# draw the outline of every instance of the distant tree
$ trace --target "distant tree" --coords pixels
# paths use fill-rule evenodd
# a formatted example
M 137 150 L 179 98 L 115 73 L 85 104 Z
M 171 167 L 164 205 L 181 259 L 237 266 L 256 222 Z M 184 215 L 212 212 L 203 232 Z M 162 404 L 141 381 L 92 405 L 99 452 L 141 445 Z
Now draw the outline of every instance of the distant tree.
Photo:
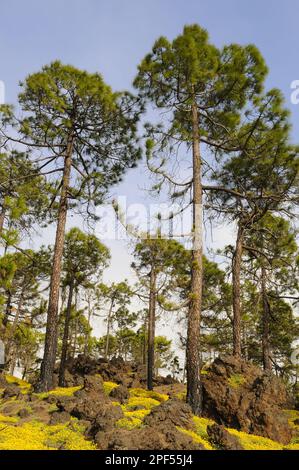
M 0 291 L 5 301 L 3 305 L 3 314 L 2 321 L 5 328 L 5 337 L 7 362 L 9 367 L 14 368 L 12 364 L 16 359 L 16 354 L 17 350 L 15 342 L 15 335 L 20 323 L 25 321 L 29 325 L 33 325 L 36 316 L 45 312 L 36 310 L 36 304 L 42 300 L 41 293 L 42 289 L 40 283 L 48 279 L 50 270 L 49 259 L 50 253 L 46 250 L 42 248 L 37 252 L 30 250 L 25 250 L 21 253 L 9 253 L 3 257 L 5 265 L 10 265 L 13 273 L 9 282 L 0 287 Z
M 25 380 L 29 378 L 32 373 L 36 371 L 37 364 L 37 360 L 38 352 L 44 340 L 44 335 L 36 330 L 33 326 L 25 322 L 21 322 L 18 326 L 14 336 L 14 348 L 15 360 L 11 362 L 10 372 L 13 376 L 16 362 L 17 361 L 22 370 L 22 379 Z
M 244 247 L 247 253 L 247 263 L 249 263 L 250 275 L 253 279 L 259 292 L 259 299 L 261 315 L 262 347 L 262 351 L 263 365 L 266 370 L 271 370 L 273 365 L 271 361 L 272 355 L 271 350 L 276 348 L 271 343 L 271 335 L 273 340 L 276 339 L 279 332 L 275 327 L 275 323 L 282 325 L 286 314 L 289 319 L 290 325 L 294 322 L 291 320 L 292 314 L 292 308 L 283 301 L 284 297 L 291 300 L 293 295 L 294 298 L 299 289 L 297 272 L 298 247 L 296 241 L 297 232 L 291 228 L 290 224 L 286 219 L 268 214 L 256 224 L 245 234 Z M 287 337 L 289 337 L 288 328 L 284 327 L 281 331 L 285 338 L 287 345 Z M 293 340 L 288 340 L 289 348 Z
M 107 355 L 106 356 L 106 358 L 109 359 L 117 353 L 117 340 L 115 336 L 110 334 L 109 336 L 109 340 L 108 341 L 106 335 L 103 336 L 98 339 L 95 346 L 97 352 L 98 351 L 100 355 L 101 356 Z M 108 345 L 108 352 L 107 349 L 107 343 Z
M 15 229 L 22 232 L 30 230 L 32 226 L 38 222 L 43 222 L 46 216 L 46 209 L 50 192 L 50 186 L 46 184 L 44 177 L 40 174 L 38 166 L 30 161 L 29 154 L 12 151 L 11 153 L 0 153 L 0 235 L 4 235 L 4 228 Z
M 107 265 L 108 261 L 110 257 L 109 250 L 99 241 L 95 235 L 90 235 L 83 233 L 79 228 L 73 228 L 66 234 L 65 241 L 64 256 L 63 263 L 64 283 L 68 288 L 68 296 L 67 305 L 65 313 L 63 338 L 59 374 L 59 386 L 65 386 L 64 375 L 68 349 L 69 333 L 69 326 L 71 318 L 71 314 L 74 291 L 78 290 L 82 286 L 93 278 L 96 274 L 99 275 Z
M 106 285 L 102 283 L 98 285 L 98 292 L 100 308 L 100 312 L 104 308 L 108 309 L 105 315 L 106 329 L 106 344 L 104 352 L 104 357 L 108 359 L 110 347 L 109 343 L 111 336 L 111 330 L 116 322 L 119 328 L 129 328 L 135 325 L 135 316 L 129 313 L 128 308 L 130 304 L 132 296 L 132 291 L 127 282 L 127 281 L 117 283 L 113 283 L 110 285 Z
M 155 369 L 155 372 L 158 377 L 159 373 L 159 369 L 170 367 L 171 360 L 172 360 L 174 355 L 172 351 L 171 352 L 171 347 L 172 341 L 167 339 L 165 336 L 156 336 L 155 339 L 155 361 L 154 365 Z
M 289 130 L 288 113 L 283 107 L 282 96 L 278 90 L 272 90 L 265 95 L 262 95 L 248 111 L 247 122 L 243 124 L 245 129 L 250 128 L 251 132 L 243 144 L 243 148 L 226 161 L 212 177 L 218 182 L 214 193 L 212 185 L 208 188 L 212 189 L 209 202 L 215 211 L 223 214 L 226 220 L 236 221 L 237 227 L 236 243 L 232 260 L 233 304 L 234 320 L 234 355 L 241 356 L 241 286 L 240 281 L 244 248 L 244 238 L 248 230 L 269 212 L 274 211 L 288 211 L 295 201 L 296 189 L 296 181 L 299 167 L 298 148 L 289 145 Z M 216 191 L 221 187 L 222 191 Z
M 147 386 L 150 391 L 153 387 L 153 379 L 155 355 L 155 329 L 158 301 L 159 298 L 161 307 L 166 305 L 164 292 L 167 292 L 169 298 L 171 291 L 171 286 L 175 283 L 176 273 L 182 271 L 182 264 L 184 264 L 184 248 L 181 244 L 174 240 L 159 238 L 145 239 L 138 242 L 135 247 L 134 253 L 135 261 L 131 264 L 138 276 L 139 280 L 139 294 L 144 300 L 148 301 L 148 320 L 147 373 Z

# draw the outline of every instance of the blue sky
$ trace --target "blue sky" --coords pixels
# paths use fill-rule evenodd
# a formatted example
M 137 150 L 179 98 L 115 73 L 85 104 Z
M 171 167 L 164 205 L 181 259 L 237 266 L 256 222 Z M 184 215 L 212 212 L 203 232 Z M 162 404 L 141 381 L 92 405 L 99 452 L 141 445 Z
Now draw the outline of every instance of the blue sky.
M 149 0 L 1 0 L 0 57 L 0 80 L 4 80 L 6 87 L 6 100 L 15 103 L 18 91 L 18 82 L 28 74 L 38 70 L 43 65 L 57 59 L 91 71 L 99 71 L 107 82 L 115 89 L 129 88 L 136 72 L 136 66 L 151 47 L 156 38 L 162 35 L 173 38 L 180 33 L 185 24 L 198 23 L 209 30 L 211 41 L 218 46 L 233 42 L 244 44 L 253 43 L 260 49 L 265 58 L 269 68 L 268 87 L 279 87 L 285 95 L 287 106 L 291 109 L 293 125 L 293 139 L 298 142 L 299 126 L 299 105 L 290 105 L 290 83 L 299 78 L 298 35 L 298 24 L 299 4 L 298 0 L 250 0 Z M 111 244 L 113 259 L 112 267 L 109 273 L 109 277 L 118 278 L 129 275 L 128 260 L 125 244 Z M 145 180 L 142 169 L 137 169 L 130 173 L 117 191 L 141 201 L 146 197 L 139 188 Z M 224 229 L 214 236 L 224 243 L 230 235 Z M 47 241 L 53 241 L 54 230 L 47 230 Z
M 1 17 L 0 44 L 0 79 L 5 81 L 8 101 L 14 101 L 17 93 L 17 84 L 25 75 L 38 69 L 44 64 L 58 58 L 61 60 L 92 71 L 100 71 L 108 83 L 118 89 L 129 87 L 136 71 L 136 66 L 158 36 L 165 35 L 171 38 L 181 32 L 184 24 L 196 22 L 209 30 L 212 41 L 219 46 L 229 42 L 254 43 L 259 47 L 265 58 L 270 69 L 268 85 L 282 88 L 288 99 L 290 82 L 299 77 L 298 52 L 298 21 L 299 5 L 297 0 L 252 0 L 248 2 L 240 0 L 112 0 L 1 0 Z M 299 117 L 299 109 L 292 109 L 294 116 Z

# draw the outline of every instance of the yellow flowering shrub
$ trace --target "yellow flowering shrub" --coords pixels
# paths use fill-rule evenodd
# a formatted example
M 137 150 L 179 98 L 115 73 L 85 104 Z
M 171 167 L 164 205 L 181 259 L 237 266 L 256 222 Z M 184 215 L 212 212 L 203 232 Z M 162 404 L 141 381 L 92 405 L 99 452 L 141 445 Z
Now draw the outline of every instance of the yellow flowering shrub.
M 20 420 L 19 419 L 18 417 L 5 416 L 7 415 L 0 414 L 0 423 L 16 423 Z
M 104 392 L 108 397 L 109 395 L 114 388 L 118 387 L 118 383 L 117 385 L 116 383 L 109 381 L 103 383 Z
M 123 409 L 125 417 L 132 418 L 130 417 L 136 418 L 142 420 L 152 411 L 148 409 L 143 409 L 131 411 L 126 411 L 126 409 Z
M 130 396 L 133 397 L 147 398 L 151 398 L 160 402 L 164 402 L 168 400 L 169 398 L 169 396 L 165 394 L 163 394 L 153 391 L 149 391 L 144 389 L 138 388 L 133 388 L 131 389 L 130 390 Z
M 194 416 L 193 419 L 193 421 L 195 425 L 196 430 L 196 434 L 198 435 L 205 440 L 208 440 L 209 438 L 207 432 L 207 426 L 210 425 L 214 424 L 214 421 L 210 420 L 210 419 Z
M 135 407 L 139 406 L 149 410 L 156 406 L 160 405 L 159 401 L 152 398 L 140 397 L 130 397 L 126 406 L 127 410 L 129 410 Z
M 290 427 L 292 428 L 293 436 L 290 445 L 293 447 L 289 450 L 298 450 L 293 446 L 298 446 L 299 444 L 299 425 L 295 424 L 295 420 L 299 420 L 299 411 L 295 410 L 284 410 L 284 412 L 287 416 Z
M 119 419 L 116 423 L 117 428 L 121 428 L 129 430 L 140 427 L 142 423 L 142 420 L 135 417 L 127 417 Z
M 236 388 L 237 388 L 245 383 L 246 381 L 245 377 L 241 374 L 233 374 L 232 376 L 228 378 L 228 382 L 231 387 Z
M 35 396 L 36 396 L 42 400 L 52 395 L 55 396 L 73 396 L 75 392 L 81 389 L 83 387 L 81 386 L 78 386 L 74 387 L 58 387 L 48 392 L 36 393 Z
M 60 424 L 52 426 L 47 426 L 47 438 L 45 442 L 49 447 L 57 449 L 74 450 L 95 450 L 96 448 L 95 444 L 90 441 L 86 440 L 83 435 L 84 428 L 78 423 L 73 422 L 70 424 Z
M 238 431 L 234 429 L 228 428 L 227 431 L 238 438 L 242 446 L 246 450 L 282 450 L 284 446 L 270 439 L 264 437 L 251 434 L 248 434 L 244 432 Z
M 283 410 L 286 415 L 287 415 L 289 423 L 291 427 L 296 429 L 297 427 L 299 430 L 299 426 L 294 423 L 295 420 L 299 419 L 299 411 L 295 410 Z
M 31 389 L 32 388 L 31 384 L 23 380 L 8 374 L 5 374 L 5 378 L 8 383 L 14 385 L 16 385 L 20 387 L 20 391 L 23 395 L 24 394 L 28 393 Z
M 73 450 L 95 450 L 96 448 L 92 442 L 86 440 L 82 434 L 82 428 L 74 423 L 62 424 L 51 426 L 35 421 L 27 422 L 20 426 L 10 425 L 3 427 L 0 426 L 0 450 L 56 450 L 60 449 Z
M 286 446 L 283 447 L 284 450 L 299 450 L 299 443 L 294 443 L 296 444 L 290 444 Z
M 186 401 L 186 394 L 187 396 L 186 392 L 179 392 L 175 394 L 175 398 L 180 399 L 178 400 Z
M 200 444 L 207 450 L 213 450 L 213 446 L 210 443 L 210 442 L 202 438 L 201 436 L 194 432 L 180 427 L 177 427 L 178 430 L 183 433 L 187 435 L 192 438 L 193 441 Z

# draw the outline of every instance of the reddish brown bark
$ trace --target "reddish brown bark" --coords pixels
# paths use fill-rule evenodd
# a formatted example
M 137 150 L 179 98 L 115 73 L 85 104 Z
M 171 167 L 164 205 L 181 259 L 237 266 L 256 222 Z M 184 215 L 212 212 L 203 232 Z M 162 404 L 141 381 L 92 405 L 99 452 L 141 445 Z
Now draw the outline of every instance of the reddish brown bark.
M 68 192 L 70 181 L 73 147 L 73 136 L 71 135 L 67 144 L 63 175 L 58 214 L 58 218 L 54 251 L 53 263 L 50 286 L 50 290 L 48 310 L 44 354 L 41 368 L 40 379 L 37 388 L 40 391 L 47 391 L 53 388 L 53 374 L 55 366 L 57 343 L 57 334 L 58 312 L 61 273 L 63 252 L 65 236 L 65 230 L 68 206 Z
M 264 267 L 262 267 L 261 278 L 261 287 L 262 309 L 262 346 L 263 366 L 265 370 L 271 370 L 270 349 L 270 307 L 267 295 L 266 276 L 266 271 Z
M 244 230 L 241 224 L 238 228 L 236 244 L 235 250 L 233 258 L 232 269 L 233 295 L 233 354 L 237 357 L 241 357 L 241 279 L 240 281 L 241 273 L 241 269 L 243 249 Z
M 63 336 L 61 356 L 59 372 L 59 386 L 64 388 L 65 384 L 65 373 L 66 363 L 68 351 L 69 331 L 70 321 L 71 319 L 72 303 L 74 287 L 74 282 L 75 281 L 71 280 L 69 288 L 69 292 L 67 305 L 64 326 L 64 331 Z
M 149 304 L 148 327 L 148 350 L 147 373 L 147 386 L 148 390 L 153 390 L 153 377 L 154 373 L 155 351 L 155 331 L 156 309 L 156 274 L 155 269 L 156 268 L 152 267 L 150 275 L 150 293 Z
M 202 198 L 201 165 L 198 113 L 196 101 L 193 102 L 192 109 L 193 139 L 193 238 L 192 264 L 191 279 L 191 298 L 188 316 L 187 341 L 186 358 L 187 380 L 187 401 L 190 405 L 194 414 L 200 415 L 202 407 L 202 398 L 200 378 L 200 357 L 199 352 L 200 324 L 202 300 Z

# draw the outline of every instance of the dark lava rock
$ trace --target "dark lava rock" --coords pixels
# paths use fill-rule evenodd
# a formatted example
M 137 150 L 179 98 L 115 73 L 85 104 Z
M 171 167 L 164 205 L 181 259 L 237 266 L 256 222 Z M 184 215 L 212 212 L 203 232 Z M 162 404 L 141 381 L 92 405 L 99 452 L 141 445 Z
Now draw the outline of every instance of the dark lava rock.
M 123 385 L 119 385 L 119 386 L 113 389 L 112 390 L 108 396 L 117 400 L 121 403 L 124 403 L 129 397 L 130 396 L 128 388 Z
M 50 404 L 56 404 L 59 399 L 57 396 L 53 395 L 50 395 L 43 399 L 45 400 L 42 400 Z M 34 401 L 33 399 L 32 401 Z
M 2 396 L 4 398 L 10 398 L 16 396 L 17 396 L 20 394 L 20 390 L 18 386 L 13 384 L 9 385 L 7 385 L 4 390 Z
M 185 403 L 180 400 L 174 398 L 168 400 L 157 406 L 153 408 L 150 414 L 146 416 L 144 420 L 144 424 L 153 427 L 159 426 L 162 424 L 171 427 L 171 425 L 181 427 L 186 429 L 193 430 L 195 426 L 192 419 L 192 411 L 189 405 Z
M 20 418 L 24 418 L 28 417 L 31 413 L 29 409 L 25 408 L 23 408 L 19 410 L 18 415 Z
M 60 412 L 56 411 L 52 413 L 51 414 L 50 425 L 62 424 L 70 421 L 71 417 L 71 416 L 68 412 L 64 411 Z
M 115 423 L 120 419 L 124 417 L 123 412 L 120 406 L 115 406 L 110 404 L 106 404 L 99 409 L 97 414 L 95 418 L 92 423 L 92 425 L 88 433 L 90 436 L 94 436 L 100 432 L 105 432 L 113 430 Z
M 66 386 L 70 387 L 73 386 L 83 385 L 83 380 L 86 375 L 93 375 L 100 374 L 104 381 L 112 381 L 118 384 L 123 385 L 128 388 L 146 388 L 146 366 L 125 361 L 120 357 L 114 357 L 108 361 L 107 359 L 102 358 L 96 359 L 83 355 L 78 355 L 78 357 L 69 359 L 66 364 L 65 380 Z M 155 385 L 165 385 L 177 382 L 170 376 L 166 377 L 157 377 L 153 380 Z M 56 382 L 58 379 L 58 368 L 56 368 L 54 376 Z
M 276 377 L 243 360 L 230 356 L 217 358 L 210 367 L 207 375 L 203 375 L 203 414 L 220 424 L 250 433 L 263 436 L 285 444 L 289 443 L 292 435 L 287 418 L 282 410 L 288 401 L 288 396 L 284 384 Z
M 207 432 L 209 436 L 211 441 L 218 449 L 223 450 L 244 450 L 239 441 L 237 437 L 232 435 L 221 425 L 214 424 L 207 427 Z
M 117 450 L 203 450 L 203 447 L 199 444 L 193 442 L 192 438 L 182 433 L 173 425 L 160 424 L 158 427 L 145 426 L 141 428 L 130 431 L 122 429 L 116 430 L 109 433 L 100 432 L 96 435 L 95 440 L 100 449 Z
M 86 376 L 84 379 L 84 385 L 83 389 L 76 392 L 73 397 L 60 397 L 56 404 L 59 413 L 63 412 L 82 420 L 89 422 L 88 431 L 89 436 L 93 437 L 97 432 L 111 430 L 117 420 L 123 417 L 123 413 L 120 406 L 114 406 L 109 398 L 104 394 L 102 378 L 97 376 Z
M 0 374 L 0 389 L 2 389 L 6 388 L 8 384 L 3 373 L 1 371 Z

